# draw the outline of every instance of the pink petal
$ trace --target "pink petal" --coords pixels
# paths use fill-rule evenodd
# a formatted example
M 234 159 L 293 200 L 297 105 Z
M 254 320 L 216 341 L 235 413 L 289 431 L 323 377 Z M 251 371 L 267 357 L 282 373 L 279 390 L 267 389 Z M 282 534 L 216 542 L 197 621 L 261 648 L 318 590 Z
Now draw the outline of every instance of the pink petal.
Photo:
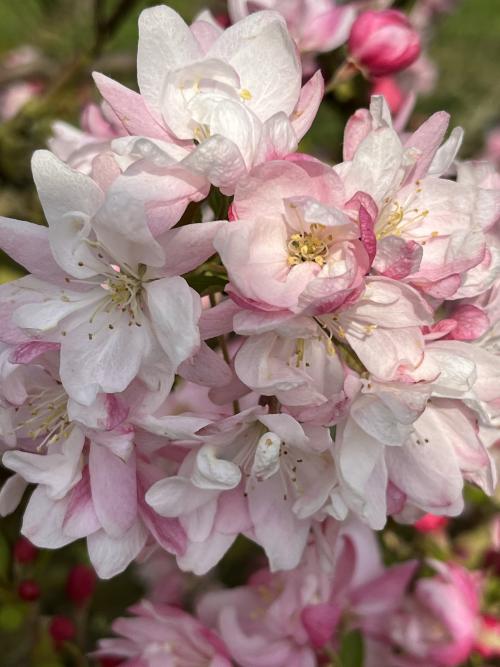
M 23 343 L 17 346 L 13 351 L 10 358 L 10 362 L 17 364 L 29 364 L 47 351 L 57 350 L 61 347 L 58 343 L 54 343 L 38 341 L 31 341 L 33 342 Z
M 69 502 L 64 519 L 63 526 L 63 532 L 67 535 L 74 538 L 81 538 L 93 533 L 101 528 L 101 527 L 93 506 L 90 485 L 90 479 L 88 467 L 87 465 L 82 472 L 82 478 L 70 493 Z
M 329 603 L 319 603 L 321 604 L 306 606 L 301 613 L 301 620 L 307 632 L 312 645 L 316 648 L 321 648 L 332 639 L 342 611 L 339 606 Z
M 426 121 L 409 137 L 404 145 L 405 149 L 414 148 L 421 152 L 415 167 L 407 177 L 407 182 L 416 180 L 427 174 L 427 172 L 448 128 L 450 117 L 448 113 L 441 111 L 434 114 Z
M 200 333 L 203 340 L 210 339 L 229 332 L 233 330 L 233 320 L 234 316 L 240 309 L 238 305 L 231 299 L 226 299 L 210 309 L 203 310 L 199 321 Z
M 198 352 L 192 357 L 181 364 L 178 369 L 178 374 L 182 377 L 187 380 L 203 386 L 214 387 L 221 387 L 228 384 L 231 380 L 233 376 L 230 368 L 220 355 L 215 352 L 203 342 Z
M 323 98 L 324 90 L 324 79 L 319 69 L 308 81 L 302 88 L 298 102 L 291 116 L 291 122 L 299 141 L 304 136 L 311 126 Z
M 150 113 L 141 95 L 100 73 L 94 72 L 93 77 L 97 87 L 102 96 L 111 107 L 126 132 L 131 135 L 144 135 L 149 137 L 172 141 L 171 135 L 157 123 Z
M 343 154 L 344 161 L 349 161 L 353 159 L 357 149 L 361 143 L 367 136 L 372 129 L 372 122 L 370 112 L 366 109 L 358 109 L 348 120 L 344 131 Z
M 490 320 L 484 311 L 477 307 L 469 304 L 465 304 L 456 308 L 451 316 L 456 322 L 456 326 L 449 334 L 449 338 L 456 340 L 475 340 L 481 337 L 490 327 Z
M 165 250 L 165 263 L 159 272 L 163 275 L 168 276 L 182 275 L 197 267 L 214 254 L 213 240 L 217 232 L 225 223 L 224 221 L 212 221 L 185 225 L 169 230 L 156 239 Z
M 92 497 L 96 514 L 103 528 L 110 537 L 117 538 L 125 534 L 135 522 L 137 517 L 137 491 L 135 457 L 133 454 L 126 463 L 112 453 L 104 446 L 92 444 L 90 448 L 89 461 L 90 480 Z
M 54 259 L 48 238 L 48 229 L 44 226 L 23 221 L 0 217 L 0 248 L 15 261 L 26 269 L 30 273 L 40 278 L 50 281 L 64 281 L 65 274 Z

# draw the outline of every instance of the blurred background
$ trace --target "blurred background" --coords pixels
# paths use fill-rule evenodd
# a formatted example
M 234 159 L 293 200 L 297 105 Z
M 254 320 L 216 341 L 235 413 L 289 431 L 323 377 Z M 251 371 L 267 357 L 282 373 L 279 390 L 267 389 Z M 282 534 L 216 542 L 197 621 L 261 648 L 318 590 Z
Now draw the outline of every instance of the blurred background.
M 159 3 L 137 0 L 0 0 L 0 215 L 44 224 L 43 216 L 32 181 L 29 158 L 34 150 L 46 146 L 55 121 L 64 121 L 78 127 L 83 108 L 99 99 L 90 75 L 95 69 L 135 89 L 135 69 L 138 15 L 143 8 Z M 86 547 L 78 542 L 55 552 L 33 550 L 18 538 L 23 507 L 13 515 L 0 521 L 0 667 L 90 665 L 84 653 L 95 645 L 96 638 L 109 635 L 110 622 L 140 597 L 145 585 L 140 566 L 96 587 L 91 570 L 86 570 Z M 466 130 L 461 158 L 488 157 L 500 163 L 500 0 L 435 0 L 440 9 L 425 32 L 425 55 L 414 71 L 401 74 L 400 87 L 407 92 L 418 88 L 418 100 L 406 126 L 411 129 L 419 125 L 430 113 L 444 108 L 452 115 L 452 126 L 460 125 Z M 450 552 L 459 553 L 468 567 L 489 567 L 495 575 L 500 575 L 500 552 L 491 549 L 491 523 L 499 506 L 475 489 L 468 489 L 469 510 L 460 519 L 421 531 L 391 525 L 384 535 L 383 547 L 387 563 L 415 555 L 446 557 Z M 326 96 L 314 125 L 300 148 L 332 163 L 341 159 L 343 126 L 351 113 L 360 106 L 366 106 L 374 84 L 358 76 Z M 239 540 L 216 573 L 228 586 L 245 580 L 244 562 L 248 562 L 249 543 Z M 223 1 L 169 0 L 188 22 L 203 8 L 209 7 L 220 24 L 227 24 L 227 8 Z M 318 57 L 327 81 L 343 60 L 343 48 Z M 500 610 L 500 579 L 494 575 L 485 594 L 489 608 Z M 21 275 L 21 270 L 0 254 L 0 283 Z M 415 2 L 394 2 L 393 6 L 411 12 Z M 24 581 L 35 582 L 39 594 L 28 589 L 19 591 Z M 46 621 L 33 629 L 41 607 Z M 63 625 L 68 618 L 73 626 Z M 198 584 L 193 578 L 193 592 Z M 64 651 L 57 650 L 64 641 Z

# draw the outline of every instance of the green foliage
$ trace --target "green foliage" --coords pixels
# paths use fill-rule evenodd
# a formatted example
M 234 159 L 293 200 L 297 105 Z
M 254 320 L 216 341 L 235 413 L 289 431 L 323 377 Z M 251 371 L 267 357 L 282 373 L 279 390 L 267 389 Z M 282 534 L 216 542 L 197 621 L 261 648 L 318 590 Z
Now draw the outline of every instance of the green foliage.
M 363 638 L 361 632 L 357 630 L 353 630 L 353 631 L 346 633 L 342 638 L 341 644 L 339 652 L 338 667 L 363 667 L 364 653 Z

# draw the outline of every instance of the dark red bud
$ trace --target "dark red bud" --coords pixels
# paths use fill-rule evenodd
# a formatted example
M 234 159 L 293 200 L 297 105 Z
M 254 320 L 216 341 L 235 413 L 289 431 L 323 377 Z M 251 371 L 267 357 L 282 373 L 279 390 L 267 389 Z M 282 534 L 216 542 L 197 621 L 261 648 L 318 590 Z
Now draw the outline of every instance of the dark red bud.
M 19 583 L 18 590 L 18 594 L 21 599 L 25 601 L 30 602 L 37 600 L 40 596 L 40 590 L 39 586 L 36 581 L 32 580 L 25 580 Z
M 63 616 L 54 616 L 51 620 L 49 627 L 50 634 L 56 643 L 61 643 L 72 639 L 75 637 L 76 631 L 73 621 L 67 617 Z
M 484 567 L 492 570 L 492 572 L 496 577 L 500 577 L 500 551 L 491 549 L 486 552 L 484 559 Z
M 17 562 L 25 564 L 33 562 L 36 558 L 38 553 L 38 549 L 27 539 L 24 537 L 20 537 L 14 545 L 13 550 L 13 557 Z
M 124 661 L 120 658 L 110 657 L 101 657 L 99 660 L 100 667 L 118 667 Z
M 71 570 L 68 577 L 66 585 L 66 591 L 68 596 L 74 604 L 80 606 L 86 603 L 92 596 L 95 589 L 96 579 L 96 575 L 93 569 L 85 565 L 76 565 Z

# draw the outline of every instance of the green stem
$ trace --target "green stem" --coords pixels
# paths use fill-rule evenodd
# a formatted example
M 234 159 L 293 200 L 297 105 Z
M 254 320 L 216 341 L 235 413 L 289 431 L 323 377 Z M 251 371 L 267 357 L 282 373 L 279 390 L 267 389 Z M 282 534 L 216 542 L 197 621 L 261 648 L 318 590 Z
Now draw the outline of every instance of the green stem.
M 334 73 L 332 77 L 325 87 L 325 93 L 329 93 L 332 92 L 342 84 L 350 80 L 360 71 L 357 65 L 352 60 L 345 60 Z

